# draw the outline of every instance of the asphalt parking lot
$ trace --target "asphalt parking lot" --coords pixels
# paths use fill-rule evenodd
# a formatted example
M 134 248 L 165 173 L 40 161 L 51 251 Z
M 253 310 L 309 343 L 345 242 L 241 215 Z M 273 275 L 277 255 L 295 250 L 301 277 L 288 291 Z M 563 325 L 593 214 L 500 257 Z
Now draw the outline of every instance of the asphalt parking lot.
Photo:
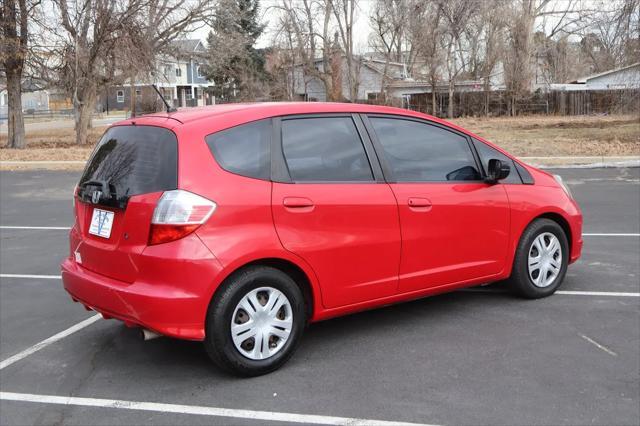
M 169 425 L 317 423 L 330 424 L 373 424 L 377 421 L 480 425 L 639 425 L 640 412 L 640 168 L 613 169 L 556 169 L 570 185 L 585 214 L 583 258 L 570 268 L 560 293 L 535 302 L 514 298 L 497 285 L 452 293 L 314 324 L 308 330 L 296 355 L 278 372 L 252 379 L 238 379 L 219 372 L 208 360 L 200 344 L 163 338 L 143 343 L 134 331 L 114 320 L 93 321 L 94 315 L 71 301 L 62 288 L 58 264 L 68 252 L 66 230 L 72 220 L 70 196 L 79 173 L 63 172 L 0 172 L 0 424 L 165 424 Z M 15 229 L 10 227 L 48 227 L 60 229 Z

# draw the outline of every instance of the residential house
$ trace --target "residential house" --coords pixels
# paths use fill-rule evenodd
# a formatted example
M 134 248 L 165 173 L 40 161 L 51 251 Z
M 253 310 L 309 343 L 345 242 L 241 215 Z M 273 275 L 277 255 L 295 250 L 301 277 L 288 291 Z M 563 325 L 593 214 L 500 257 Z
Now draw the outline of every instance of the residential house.
M 355 61 L 357 92 L 355 99 L 351 99 L 351 90 L 348 74 L 347 60 L 344 54 L 331 58 L 333 67 L 341 69 L 341 75 L 336 80 L 341 86 L 341 94 L 345 100 L 354 102 L 366 100 L 373 101 L 381 97 L 385 90 L 386 86 L 389 82 L 406 78 L 406 70 L 403 64 L 375 59 L 367 59 L 363 57 L 356 57 Z M 324 101 L 328 99 L 324 83 L 318 77 L 307 75 L 302 64 L 294 66 L 293 77 L 295 94 L 300 100 L 319 101 Z M 323 59 L 319 58 L 313 63 L 317 70 L 323 71 L 324 64 Z
M 43 89 L 43 86 L 29 79 L 23 82 L 21 98 L 23 112 L 31 112 L 49 110 L 49 91 Z M 8 93 L 5 85 L 0 85 L 0 118 L 6 118 L 8 113 Z
M 102 95 L 98 103 L 98 109 L 103 111 L 118 110 L 129 110 L 131 106 L 132 87 L 134 88 L 136 97 L 136 111 L 141 112 L 148 112 L 163 106 L 151 84 L 154 84 L 158 87 L 164 98 L 174 107 L 201 106 L 215 104 L 215 98 L 209 89 L 215 84 L 207 80 L 204 74 L 204 69 L 206 49 L 202 41 L 197 39 L 176 40 L 169 50 L 171 54 L 159 55 L 157 59 L 155 72 L 151 77 L 137 81 L 133 85 L 129 84 L 110 87 Z
M 579 78 L 568 83 L 558 83 L 550 85 L 550 91 L 586 91 L 619 90 L 640 89 L 640 61 L 634 64 Z

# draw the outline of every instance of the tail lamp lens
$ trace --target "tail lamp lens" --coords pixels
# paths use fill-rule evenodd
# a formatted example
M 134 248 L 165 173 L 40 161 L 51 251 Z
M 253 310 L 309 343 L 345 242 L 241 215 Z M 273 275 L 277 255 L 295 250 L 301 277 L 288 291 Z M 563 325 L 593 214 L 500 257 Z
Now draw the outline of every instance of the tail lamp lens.
M 182 238 L 196 230 L 201 225 L 206 222 L 211 215 L 215 210 L 216 204 L 212 201 L 190 192 L 182 190 L 165 191 L 157 203 L 153 214 L 149 238 L 149 245 L 164 243 Z

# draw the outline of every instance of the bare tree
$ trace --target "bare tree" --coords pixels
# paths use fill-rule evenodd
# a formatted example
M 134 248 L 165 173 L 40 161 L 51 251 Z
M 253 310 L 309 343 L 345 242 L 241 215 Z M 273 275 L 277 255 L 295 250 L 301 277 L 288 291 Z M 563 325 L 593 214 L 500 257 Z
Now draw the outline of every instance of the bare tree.
M 640 0 L 612 0 L 605 2 L 601 2 L 594 5 L 594 11 L 580 11 L 581 20 L 585 23 L 577 32 L 582 36 L 582 53 L 589 67 L 591 72 L 601 72 L 612 68 L 637 62 L 640 58 Z
M 169 49 L 172 41 L 208 18 L 211 12 L 212 0 L 196 0 L 188 2 L 181 0 L 83 0 L 77 3 L 66 0 L 52 0 L 56 6 L 53 12 L 54 18 L 49 28 L 45 29 L 53 41 L 55 56 L 60 58 L 57 64 L 45 63 L 46 67 L 55 70 L 52 76 L 70 93 L 74 107 L 76 144 L 85 144 L 99 91 L 113 84 L 124 84 L 127 80 L 131 84 L 140 77 L 154 75 L 157 55 Z M 132 94 L 136 93 L 132 86 Z
M 411 0 L 377 0 L 369 19 L 372 30 L 369 43 L 376 53 L 381 54 L 385 62 L 382 74 L 380 92 L 384 94 L 390 79 L 388 72 L 390 62 L 402 63 L 411 71 L 415 52 L 415 44 L 410 42 L 412 32 L 408 27 L 417 22 L 410 13 L 415 2 Z M 389 99 L 385 93 L 385 101 Z
M 357 100 L 359 84 L 359 69 L 360 59 L 355 57 L 353 35 L 355 15 L 357 7 L 357 0 L 331 0 L 334 2 L 333 7 L 333 12 L 337 23 L 337 27 L 341 43 L 344 49 L 344 54 L 347 65 L 347 81 L 349 88 L 349 97 L 352 102 Z
M 24 148 L 26 145 L 24 123 L 21 100 L 23 72 L 28 51 L 29 31 L 29 22 L 36 8 L 40 4 L 40 0 L 4 0 L 0 10 L 0 32 L 2 36 L 0 40 L 0 60 L 7 82 L 8 104 L 8 148 Z
M 357 94 L 357 78 L 359 62 L 355 55 L 353 43 L 353 24 L 356 18 L 357 6 L 355 0 L 282 0 L 279 8 L 284 14 L 285 29 L 289 32 L 294 43 L 297 58 L 300 62 L 296 69 L 301 68 L 305 83 L 314 79 L 321 81 L 325 88 L 327 99 L 331 101 L 338 101 L 343 100 L 342 85 L 342 56 L 347 60 L 347 77 L 349 85 L 350 96 L 354 101 Z
M 412 45 L 416 46 L 419 68 L 417 74 L 420 75 L 424 72 L 431 87 L 431 113 L 437 115 L 437 86 L 441 79 L 440 75 L 443 62 L 443 53 L 441 49 L 445 30 L 443 26 L 443 20 L 441 9 L 437 3 L 429 2 L 415 2 L 410 7 L 410 16 L 408 29 L 409 33 L 408 37 Z
M 440 10 L 445 22 L 445 36 L 443 40 L 442 47 L 445 52 L 445 67 L 447 71 L 448 91 L 448 118 L 454 118 L 454 102 L 455 82 L 461 72 L 465 70 L 468 63 L 468 56 L 465 48 L 464 31 L 470 19 L 473 10 L 472 3 L 467 0 L 441 0 L 439 3 Z

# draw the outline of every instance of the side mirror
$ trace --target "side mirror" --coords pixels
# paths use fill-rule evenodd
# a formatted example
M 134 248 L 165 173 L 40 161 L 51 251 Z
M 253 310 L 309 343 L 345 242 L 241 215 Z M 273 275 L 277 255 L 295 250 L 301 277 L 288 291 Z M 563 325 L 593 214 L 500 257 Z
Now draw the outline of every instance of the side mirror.
M 509 175 L 510 171 L 510 166 L 500 160 L 496 159 L 489 159 L 488 166 L 487 175 L 484 181 L 491 184 L 496 184 L 500 180 L 504 179 Z

